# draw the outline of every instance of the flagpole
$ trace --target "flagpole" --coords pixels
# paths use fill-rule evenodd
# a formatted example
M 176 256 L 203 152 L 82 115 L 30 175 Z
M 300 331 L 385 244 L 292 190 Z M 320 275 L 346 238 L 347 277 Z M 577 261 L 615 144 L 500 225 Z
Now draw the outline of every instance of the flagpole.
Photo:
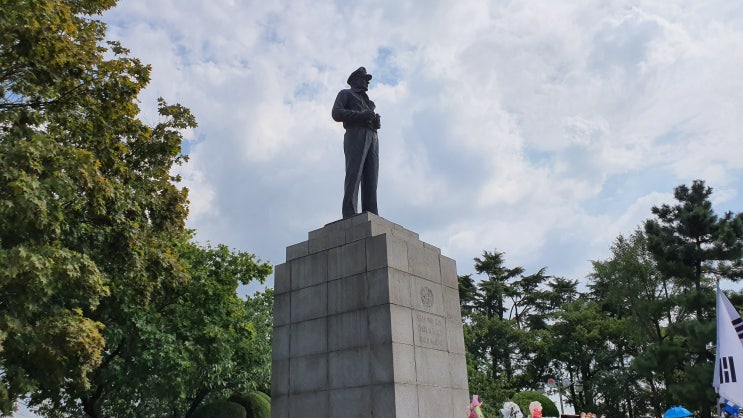
M 720 279 L 718 275 L 715 275 L 716 287 L 716 318 L 715 322 L 716 326 L 716 345 L 715 349 L 716 353 L 715 358 L 715 364 L 719 363 L 720 337 L 719 321 L 717 320 L 721 308 L 720 304 L 720 300 L 719 293 L 721 292 L 720 283 Z M 718 392 L 717 411 L 717 417 L 722 418 L 721 403 L 721 399 Z M 714 375 L 713 380 L 718 377 Z

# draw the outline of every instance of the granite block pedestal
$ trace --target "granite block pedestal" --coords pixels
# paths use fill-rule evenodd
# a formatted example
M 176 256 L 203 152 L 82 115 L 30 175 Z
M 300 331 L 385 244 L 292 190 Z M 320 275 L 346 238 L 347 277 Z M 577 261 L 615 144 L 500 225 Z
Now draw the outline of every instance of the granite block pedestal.
M 272 418 L 460 418 L 465 416 L 469 399 L 464 346 L 455 261 L 442 255 L 439 249 L 419 240 L 418 234 L 370 213 L 335 222 L 309 233 L 308 240 L 288 247 L 286 262 L 275 267 L 275 286 L 272 382 Z

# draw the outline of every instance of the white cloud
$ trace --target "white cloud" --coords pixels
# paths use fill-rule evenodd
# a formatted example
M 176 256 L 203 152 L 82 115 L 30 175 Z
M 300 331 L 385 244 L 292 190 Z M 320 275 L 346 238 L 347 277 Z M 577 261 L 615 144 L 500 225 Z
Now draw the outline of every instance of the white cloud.
M 380 215 L 419 233 L 421 237 L 457 260 L 460 273 L 472 272 L 472 259 L 486 250 L 505 251 L 508 263 L 536 268 L 547 266 L 551 274 L 580 278 L 590 267 L 588 260 L 605 257 L 615 236 L 629 233 L 650 214 L 650 207 L 680 184 L 705 178 L 728 210 L 740 211 L 743 143 L 738 135 L 743 114 L 743 80 L 737 75 L 743 63 L 743 9 L 732 2 L 714 1 L 677 4 L 652 0 L 491 2 L 486 0 L 440 1 L 249 1 L 163 0 L 156 2 L 123 1 L 103 17 L 109 22 L 109 38 L 120 40 L 137 57 L 153 65 L 152 84 L 141 97 L 145 118 L 156 120 L 153 108 L 157 96 L 191 107 L 200 125 L 189 136 L 191 160 L 182 170 L 192 200 L 190 226 L 197 229 L 199 239 L 225 243 L 257 254 L 275 264 L 283 261 L 285 247 L 305 239 L 307 232 L 339 218 L 343 176 L 342 127 L 329 117 L 333 101 L 351 71 L 363 64 L 373 75 L 370 94 L 382 116 L 380 192 Z

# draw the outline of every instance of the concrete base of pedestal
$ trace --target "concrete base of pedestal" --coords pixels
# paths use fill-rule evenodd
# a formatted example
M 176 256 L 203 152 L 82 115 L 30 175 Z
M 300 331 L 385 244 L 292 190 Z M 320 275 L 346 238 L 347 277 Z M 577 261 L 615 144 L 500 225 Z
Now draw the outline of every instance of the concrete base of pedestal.
M 415 418 L 459 418 L 465 415 L 469 399 L 455 260 L 442 256 L 439 249 L 419 240 L 417 234 L 373 214 L 365 213 L 333 223 L 310 233 L 307 241 L 287 247 L 287 261 L 275 267 L 275 283 L 272 388 L 272 418 Z

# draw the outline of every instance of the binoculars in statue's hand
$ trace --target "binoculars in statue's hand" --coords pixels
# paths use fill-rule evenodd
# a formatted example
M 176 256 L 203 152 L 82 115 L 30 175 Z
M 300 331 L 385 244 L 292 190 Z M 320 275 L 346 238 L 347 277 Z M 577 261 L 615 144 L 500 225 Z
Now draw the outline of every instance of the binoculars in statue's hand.
M 381 124 L 380 115 L 375 113 L 375 115 L 370 122 L 373 129 L 377 130 L 381 128 Z

